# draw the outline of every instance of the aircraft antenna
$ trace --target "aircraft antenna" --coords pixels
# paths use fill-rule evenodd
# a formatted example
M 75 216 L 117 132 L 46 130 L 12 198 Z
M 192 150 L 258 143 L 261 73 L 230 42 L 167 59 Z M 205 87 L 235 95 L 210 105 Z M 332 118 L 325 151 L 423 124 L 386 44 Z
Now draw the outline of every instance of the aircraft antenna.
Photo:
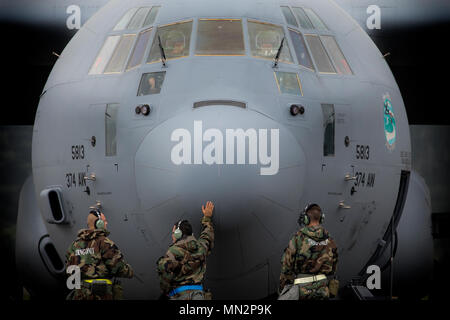
M 283 39 L 281 41 L 280 46 L 274 59 L 274 63 L 273 68 L 276 68 L 278 65 L 279 58 L 282 50 L 285 38 L 284 36 Z

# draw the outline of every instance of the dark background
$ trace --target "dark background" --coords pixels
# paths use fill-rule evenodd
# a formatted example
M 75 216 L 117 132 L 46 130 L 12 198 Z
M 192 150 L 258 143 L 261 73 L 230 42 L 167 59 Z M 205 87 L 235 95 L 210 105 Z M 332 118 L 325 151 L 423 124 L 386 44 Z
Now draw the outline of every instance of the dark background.
M 382 53 L 391 52 L 387 59 L 402 94 L 411 126 L 411 133 L 413 148 L 413 166 L 426 180 L 432 194 L 433 214 L 433 235 L 435 239 L 435 274 L 447 276 L 445 272 L 449 269 L 448 254 L 449 246 L 449 220 L 450 214 L 447 183 L 450 179 L 449 136 L 450 118 L 447 114 L 448 102 L 450 66 L 448 51 L 446 47 L 450 32 L 450 23 L 430 23 L 419 26 L 394 26 L 372 31 L 370 35 Z M 22 288 L 18 285 L 14 259 L 15 232 L 18 202 L 20 189 L 25 180 L 31 173 L 31 149 L 32 127 L 40 95 L 57 56 L 51 53 L 61 53 L 68 41 L 75 31 L 69 31 L 63 26 L 37 25 L 0 21 L 0 29 L 2 33 L 0 56 L 2 64 L 1 96 L 3 100 L 0 121 L 0 170 L 1 174 L 0 199 L 2 206 L 2 217 L 0 221 L 0 249 L 2 253 L 2 276 L 2 296 L 8 300 L 17 300 L 22 298 Z M 430 296 L 437 298 L 432 292 L 440 292 L 433 289 Z

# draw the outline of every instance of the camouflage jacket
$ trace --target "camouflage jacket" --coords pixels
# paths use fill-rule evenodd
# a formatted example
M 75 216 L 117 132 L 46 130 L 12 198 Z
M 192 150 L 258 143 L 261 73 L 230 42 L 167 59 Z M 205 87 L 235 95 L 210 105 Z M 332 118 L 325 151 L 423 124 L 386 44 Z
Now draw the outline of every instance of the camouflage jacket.
M 163 294 L 167 294 L 173 289 L 180 286 L 191 284 L 200 284 L 203 280 L 206 269 L 206 258 L 210 253 L 214 245 L 214 231 L 212 222 L 210 217 L 202 217 L 203 230 L 198 240 L 193 235 L 182 238 L 170 246 L 165 256 L 161 257 L 157 262 L 157 270 L 160 280 L 160 286 Z
M 97 278 L 101 279 L 105 278 L 122 277 L 129 278 L 133 277 L 133 271 L 130 265 L 126 263 L 121 252 L 113 242 L 108 238 L 109 232 L 105 230 L 97 229 L 93 230 L 83 229 L 79 231 L 77 239 L 70 246 L 66 255 L 66 268 L 70 265 L 79 265 L 82 279 Z
M 327 231 L 321 226 L 315 226 L 311 227 L 304 227 L 295 234 L 290 241 L 288 246 L 285 250 L 281 260 L 280 293 L 286 284 L 292 283 L 298 274 L 323 274 L 330 275 L 335 273 L 338 258 L 336 245 L 334 241 L 329 235 Z

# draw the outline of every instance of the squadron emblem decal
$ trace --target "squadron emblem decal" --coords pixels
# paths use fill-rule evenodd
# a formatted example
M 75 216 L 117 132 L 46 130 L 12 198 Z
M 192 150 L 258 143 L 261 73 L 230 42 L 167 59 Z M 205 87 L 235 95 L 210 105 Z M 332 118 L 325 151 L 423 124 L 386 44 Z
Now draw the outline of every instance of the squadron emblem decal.
M 395 149 L 396 135 L 396 124 L 395 117 L 392 105 L 389 94 L 385 94 L 383 97 L 384 105 L 383 107 L 384 111 L 384 128 L 386 140 L 386 147 L 391 151 Z

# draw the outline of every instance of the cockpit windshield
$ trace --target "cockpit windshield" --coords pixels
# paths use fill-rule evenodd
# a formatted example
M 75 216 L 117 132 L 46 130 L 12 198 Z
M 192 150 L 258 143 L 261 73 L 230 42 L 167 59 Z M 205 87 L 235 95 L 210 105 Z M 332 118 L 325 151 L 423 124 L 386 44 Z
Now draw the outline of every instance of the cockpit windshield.
M 89 75 L 119 73 L 128 71 L 144 63 L 150 64 L 156 62 L 187 57 L 194 51 L 196 56 L 245 56 L 248 52 L 252 57 L 273 60 L 275 67 L 279 62 L 293 64 L 295 59 L 290 50 L 290 45 L 294 49 L 297 63 L 313 72 L 317 71 L 323 74 L 339 74 L 352 75 L 353 72 L 334 36 L 315 12 L 308 8 L 280 6 L 288 27 L 254 19 L 226 18 L 201 18 L 197 20 L 192 19 L 151 27 L 154 23 L 160 6 L 135 8 L 128 10 L 116 25 L 113 33 L 108 36 L 96 59 L 89 70 Z M 192 32 L 197 32 L 193 44 L 196 48 L 191 48 Z M 298 29 L 308 29 L 308 35 Z M 124 30 L 137 30 L 132 32 Z
M 187 22 L 182 22 L 158 27 L 158 29 L 155 35 L 151 49 L 146 63 L 150 63 L 161 60 L 158 35 L 161 40 L 161 44 L 164 50 L 165 55 L 167 59 L 172 59 L 189 56 L 190 43 L 192 28 L 192 21 L 185 21 Z
M 245 50 L 242 23 L 241 19 L 200 19 L 198 25 L 196 52 L 195 50 L 196 55 L 245 55 Z
M 250 46 L 252 56 L 260 58 L 274 59 L 279 49 L 282 40 L 285 36 L 283 29 L 281 26 L 274 25 L 251 20 L 248 20 L 248 27 Z M 289 48 L 288 41 L 284 41 L 279 60 L 283 62 L 293 63 Z

